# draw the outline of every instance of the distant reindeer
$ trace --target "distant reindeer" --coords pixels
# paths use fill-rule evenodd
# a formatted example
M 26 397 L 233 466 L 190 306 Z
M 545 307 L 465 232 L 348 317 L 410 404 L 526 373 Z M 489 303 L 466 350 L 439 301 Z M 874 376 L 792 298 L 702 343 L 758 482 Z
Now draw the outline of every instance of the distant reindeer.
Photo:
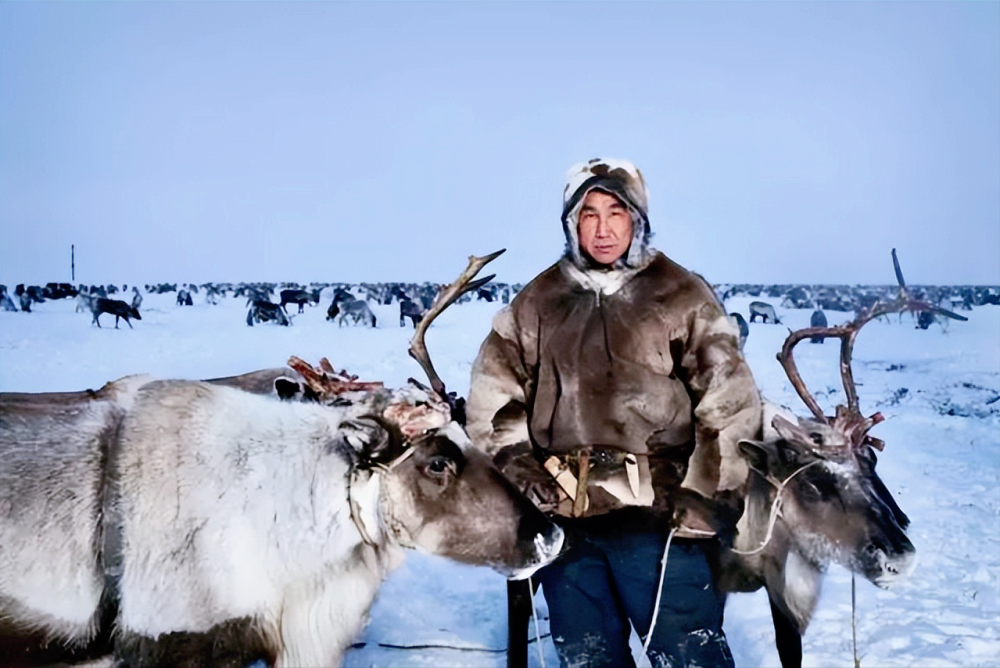
M 936 320 L 934 313 L 922 312 L 917 315 L 916 328 L 923 330 L 928 329 Z
M 88 290 L 83 289 L 78 292 L 76 298 L 77 304 L 75 310 L 77 313 L 86 311 L 92 313 L 94 309 L 94 304 L 98 296 L 89 292 Z
M 341 310 L 338 320 L 338 325 L 342 326 L 348 318 L 351 318 L 354 324 L 363 324 L 375 328 L 377 322 L 377 318 L 372 312 L 367 302 L 363 300 L 357 300 L 350 302 L 342 303 Z
M 285 289 L 280 292 L 280 304 L 283 308 L 288 304 L 293 303 L 298 305 L 298 313 L 303 313 L 305 303 L 318 304 L 320 297 L 320 289 L 315 289 L 311 291 L 302 289 Z
M 347 301 L 352 301 L 356 299 L 347 289 L 341 287 L 335 289 L 332 302 L 327 311 L 326 321 L 335 320 L 340 313 L 340 303 Z
M 335 293 L 333 302 L 327 312 L 327 321 L 336 318 L 339 326 L 343 326 L 347 318 L 351 318 L 354 324 L 362 323 L 373 328 L 376 327 L 377 320 L 366 301 L 355 298 L 349 291 L 339 288 Z
M 740 312 L 733 312 L 728 315 L 729 320 L 737 329 L 739 333 L 739 343 L 741 350 L 744 348 L 749 332 L 748 324 Z
M 75 297 L 78 290 L 68 283 L 60 283 L 50 282 L 41 288 L 41 298 L 55 300 L 70 297 Z
M 96 324 L 100 328 L 99 316 L 103 313 L 107 313 L 115 316 L 115 328 L 118 329 L 119 319 L 124 319 L 131 329 L 133 329 L 130 318 L 138 320 L 142 319 L 138 310 L 128 303 L 121 300 L 115 300 L 98 297 L 93 301 L 91 305 L 93 316 L 92 324 Z
M 759 316 L 764 324 L 780 324 L 780 320 L 777 317 L 774 309 L 772 305 L 761 301 L 754 301 L 749 304 L 750 323 L 754 323 Z
M 7 292 L 7 287 L 4 285 L 0 285 L 0 308 L 5 311 L 17 311 L 18 309 Z
M 22 312 L 31 312 L 31 304 L 34 302 L 43 303 L 44 299 L 41 297 L 40 290 L 37 286 L 29 286 L 25 288 L 24 284 L 18 284 L 15 289 L 15 294 L 18 298 Z
M 399 300 L 399 306 L 400 318 L 399 316 L 400 327 L 405 326 L 405 318 L 410 318 L 414 330 L 421 321 L 426 310 L 419 304 L 405 296 Z
M 811 315 L 810 322 L 810 327 L 827 327 L 828 322 L 824 312 L 820 309 L 816 309 Z M 819 336 L 814 336 L 809 338 L 811 343 L 823 343 L 825 337 Z
M 219 288 L 211 284 L 206 284 L 206 291 L 205 300 L 207 304 L 212 305 L 217 305 L 219 297 L 222 292 Z
M 291 324 L 291 320 L 281 305 L 264 300 L 255 299 L 251 301 L 246 320 L 247 325 L 252 327 L 255 323 L 268 322 L 273 321 L 282 326 L 287 326 Z

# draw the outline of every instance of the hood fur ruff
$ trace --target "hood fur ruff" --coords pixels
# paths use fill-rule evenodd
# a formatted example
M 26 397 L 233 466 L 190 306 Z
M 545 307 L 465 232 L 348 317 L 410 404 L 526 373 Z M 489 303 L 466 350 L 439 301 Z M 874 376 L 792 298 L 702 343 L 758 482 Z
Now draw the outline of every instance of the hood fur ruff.
M 627 269 L 635 270 L 644 267 L 652 257 L 649 241 L 651 236 L 648 218 L 648 190 L 640 170 L 628 161 L 613 159 L 593 159 L 587 162 L 574 165 L 567 174 L 567 181 L 564 189 L 562 222 L 566 241 L 566 255 L 576 267 L 585 272 L 599 272 L 604 273 Z M 578 214 L 586 195 L 593 190 L 600 190 L 616 196 L 628 206 L 633 221 L 633 235 L 628 252 L 608 269 L 597 265 L 583 254 L 580 248 L 578 234 Z

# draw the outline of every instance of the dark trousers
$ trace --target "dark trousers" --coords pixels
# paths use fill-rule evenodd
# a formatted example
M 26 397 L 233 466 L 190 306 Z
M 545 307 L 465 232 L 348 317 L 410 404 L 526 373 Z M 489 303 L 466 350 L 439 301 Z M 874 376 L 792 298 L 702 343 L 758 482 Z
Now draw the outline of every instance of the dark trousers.
M 548 605 L 552 637 L 563 668 L 635 667 L 629 644 L 630 622 L 644 641 L 649 629 L 659 583 L 660 569 L 666 537 L 658 532 L 637 532 L 606 538 L 588 537 L 536 575 Z M 714 587 L 706 555 L 706 542 L 674 539 L 670 548 L 659 609 L 648 653 L 653 668 L 733 668 L 734 664 L 722 627 L 725 597 Z

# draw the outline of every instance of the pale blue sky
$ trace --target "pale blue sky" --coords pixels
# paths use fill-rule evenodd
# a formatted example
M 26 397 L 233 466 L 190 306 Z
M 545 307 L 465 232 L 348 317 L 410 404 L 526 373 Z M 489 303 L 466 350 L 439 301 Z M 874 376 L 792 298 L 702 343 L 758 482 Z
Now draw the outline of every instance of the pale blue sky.
M 499 281 L 526 281 L 557 258 L 564 245 L 559 220 L 564 173 L 573 163 L 600 156 L 630 159 L 644 171 L 651 193 L 650 215 L 658 248 L 715 283 L 893 283 L 890 248 L 897 247 L 909 283 L 1000 284 L 1000 2 L 503 2 L 182 2 L 3 2 L 0 15 L 0 283 L 69 281 L 70 244 L 76 244 L 76 282 L 451 280 L 471 255 L 509 248 L 495 266 Z

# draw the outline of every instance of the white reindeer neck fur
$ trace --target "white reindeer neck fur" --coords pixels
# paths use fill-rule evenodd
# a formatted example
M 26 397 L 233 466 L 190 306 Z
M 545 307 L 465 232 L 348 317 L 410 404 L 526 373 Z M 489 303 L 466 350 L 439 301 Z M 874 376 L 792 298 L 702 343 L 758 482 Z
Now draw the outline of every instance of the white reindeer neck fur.
M 784 568 L 784 580 L 782 584 L 782 598 L 786 608 L 800 631 L 808 626 L 820 595 L 822 587 L 823 570 L 818 569 L 812 562 L 804 558 L 797 550 L 792 550 L 787 553 Z

